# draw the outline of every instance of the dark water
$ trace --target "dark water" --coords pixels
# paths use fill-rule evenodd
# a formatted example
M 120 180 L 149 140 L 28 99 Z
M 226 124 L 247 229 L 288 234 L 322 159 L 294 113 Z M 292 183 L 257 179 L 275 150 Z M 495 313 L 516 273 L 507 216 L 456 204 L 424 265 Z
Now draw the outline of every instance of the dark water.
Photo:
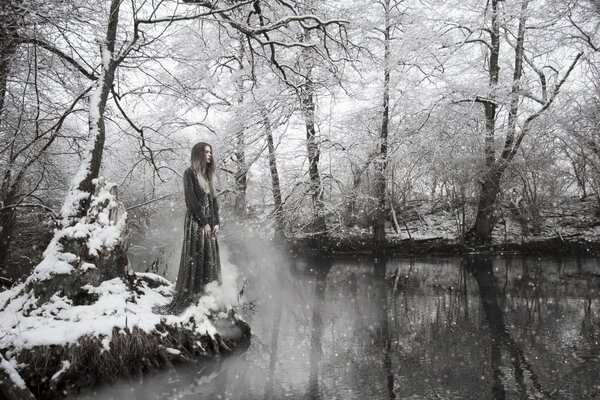
M 404 259 L 291 259 L 270 255 L 251 259 L 234 259 L 248 279 L 245 298 L 253 309 L 245 312 L 245 317 L 252 327 L 254 336 L 251 347 L 244 354 L 232 357 L 209 369 L 162 373 L 149 378 L 141 385 L 118 385 L 98 393 L 103 398 L 194 399 L 506 399 L 600 399 L 600 268 L 596 259 L 538 258 L 520 256 Z

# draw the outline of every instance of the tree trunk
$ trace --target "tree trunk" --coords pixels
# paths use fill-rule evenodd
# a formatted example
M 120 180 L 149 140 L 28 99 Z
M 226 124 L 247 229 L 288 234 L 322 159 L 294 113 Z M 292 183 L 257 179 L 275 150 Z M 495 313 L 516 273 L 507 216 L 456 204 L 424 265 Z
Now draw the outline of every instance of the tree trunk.
M 14 208 L 13 208 L 0 211 L 0 276 L 2 275 L 8 264 L 9 260 L 11 239 L 13 234 L 16 218 L 16 213 Z
M 109 95 L 113 84 L 117 61 L 115 57 L 115 45 L 119 16 L 120 0 L 112 0 L 109 13 L 109 21 L 105 40 L 101 45 L 101 54 L 102 66 L 96 88 L 90 98 L 89 126 L 91 145 L 71 185 L 70 194 L 67 199 L 67 210 L 70 206 L 76 213 L 64 217 L 83 217 L 90 205 L 90 196 L 93 191 L 93 180 L 98 178 L 102 160 L 105 138 L 105 126 L 104 115 Z M 77 192 L 90 194 L 83 198 Z
M 515 50 L 513 76 L 505 143 L 499 160 L 495 160 L 495 150 L 494 139 L 497 114 L 497 106 L 494 93 L 498 83 L 500 43 L 499 41 L 500 27 L 498 11 L 498 0 L 492 0 L 492 28 L 490 32 L 491 40 L 491 52 L 489 64 L 489 82 L 490 92 L 489 99 L 484 101 L 484 106 L 486 125 L 486 137 L 484 146 L 485 156 L 485 175 L 481 183 L 481 190 L 476 219 L 474 224 L 467 234 L 467 241 L 477 244 L 489 244 L 492 239 L 492 233 L 495 222 L 493 214 L 497 197 L 500 192 L 500 183 L 503 172 L 511 161 L 520 143 L 520 139 L 515 142 L 516 130 L 520 97 L 520 83 L 523 66 L 526 13 L 529 1 L 523 1 L 521 5 L 516 46 Z M 527 121 L 522 128 L 521 136 L 527 132 Z
M 0 211 L 0 274 L 2 274 L 2 268 L 6 268 L 10 252 L 10 244 L 13 233 L 16 220 L 16 208 L 12 207 L 13 208 L 6 208 Z M 15 200 L 14 195 L 14 190 L 8 189 L 5 193 L 3 187 L 2 205 L 6 206 L 14 204 Z
M 352 188 L 347 198 L 346 209 L 346 214 L 345 219 L 347 226 L 351 226 L 356 224 L 358 220 L 356 215 L 357 209 L 356 204 L 358 197 L 357 191 L 359 186 L 362 181 L 362 174 L 364 171 L 355 172 L 352 166 L 353 181 Z
M 388 148 L 389 108 L 390 63 L 390 5 L 389 0 L 384 1 L 385 15 L 384 42 L 384 74 L 383 97 L 383 105 L 382 122 L 379 141 L 379 152 L 376 163 L 375 184 L 375 191 L 377 206 L 373 227 L 375 247 L 380 248 L 384 247 L 385 239 L 386 203 L 386 181 L 388 158 L 387 152 Z
M 17 50 L 17 44 L 15 40 L 18 32 L 18 20 L 20 16 L 16 15 L 15 10 L 19 9 L 21 1 L 16 2 L 12 1 L 3 1 L 0 5 L 0 137 L 7 138 L 3 122 L 8 79 L 11 71 L 11 62 Z M 0 267 L 6 267 L 6 263 L 9 255 L 9 247 L 14 228 L 16 217 L 16 211 L 13 207 L 0 212 Z M 0 207 L 10 205 L 15 201 L 15 193 L 18 186 L 11 187 L 12 169 L 10 164 L 4 174 L 2 182 Z
M 127 253 L 127 231 L 124 206 L 118 201 L 116 185 L 107 186 L 103 180 L 97 180 L 102 161 L 105 136 L 104 114 L 113 82 L 118 61 L 115 55 L 115 44 L 121 0 L 111 0 L 108 26 L 105 41 L 100 44 L 102 64 L 96 87 L 90 98 L 89 125 L 90 137 L 89 148 L 73 180 L 62 209 L 62 227 L 56 231 L 43 260 L 34 270 L 34 275 L 38 275 L 38 279 L 30 279 L 27 290 L 33 289 L 39 304 L 48 301 L 57 291 L 77 302 L 77 298 L 82 294 L 82 286 L 89 284 L 95 286 L 105 280 L 125 275 L 128 264 Z M 105 235 L 114 236 L 114 229 L 118 229 L 119 237 L 109 244 L 99 246 L 97 242 Z M 112 231 L 102 233 L 106 229 Z
M 268 150 L 268 156 L 270 171 L 274 204 L 275 227 L 274 240 L 279 241 L 285 239 L 283 211 L 283 205 L 280 185 L 276 159 L 272 128 L 268 116 L 267 111 L 264 107 L 261 111 L 264 125 Z
M 500 178 L 495 171 L 495 135 L 497 111 L 497 106 L 495 94 L 499 78 L 500 28 L 498 4 L 498 0 L 491 0 L 492 11 L 491 15 L 492 27 L 490 31 L 491 49 L 488 74 L 489 78 L 488 88 L 489 92 L 488 99 L 483 101 L 485 122 L 484 155 L 484 176 L 481 182 L 476 221 L 466 235 L 466 241 L 476 244 L 486 244 L 491 242 L 491 235 L 494 225 L 493 215 L 495 202 L 499 191 L 499 184 Z
M 323 189 L 319 169 L 320 152 L 319 145 L 317 141 L 316 132 L 314 121 L 315 108 L 314 99 L 314 91 L 311 81 L 307 81 L 305 86 L 302 91 L 301 96 L 302 108 L 304 113 L 307 138 L 307 152 L 309 164 L 308 170 L 310 181 L 310 189 L 314 213 L 313 224 L 318 236 L 326 234 L 326 225 L 324 217 Z
M 16 14 L 15 10 L 20 9 L 21 0 L 13 1 L 3 0 L 0 4 L 0 132 L 3 132 L 3 114 L 7 89 L 7 83 L 11 68 L 11 62 L 16 52 L 17 44 L 15 40 L 18 30 L 18 20 L 21 17 Z
M 483 181 L 481 182 L 479 200 L 475 222 L 471 229 L 466 233 L 466 242 L 478 245 L 490 244 L 492 237 L 492 233 L 495 223 L 494 214 L 494 210 L 497 197 L 500 191 L 500 182 L 502 173 L 499 171 L 491 171 L 485 176 Z
M 347 196 L 346 211 L 347 215 L 345 217 L 346 224 L 349 226 L 357 224 L 359 219 L 356 215 L 357 211 L 356 203 L 358 199 L 358 191 L 360 184 L 361 186 L 363 176 L 368 169 L 371 163 L 375 161 L 377 153 L 368 154 L 367 160 L 362 165 L 358 166 L 351 161 L 350 165 L 352 176 L 352 187 L 349 194 Z
M 236 133 L 236 144 L 237 148 L 235 153 L 237 168 L 234 176 L 235 180 L 235 189 L 234 212 L 235 215 L 240 218 L 246 218 L 247 214 L 246 200 L 247 180 L 247 171 L 244 146 L 245 146 L 244 133 L 243 129 Z
M 76 235 L 65 234 L 65 229 L 57 230 L 49 248 L 58 242 L 61 248 L 60 253 L 53 253 L 54 248 L 49 250 L 50 261 L 45 259 L 34 270 L 34 274 L 38 273 L 37 269 L 40 265 L 47 264 L 43 269 L 52 268 L 49 279 L 43 277 L 46 273 L 42 270 L 40 279 L 29 280 L 27 290 L 33 289 L 39 305 L 46 302 L 57 292 L 71 299 L 75 304 L 79 303 L 81 298 L 87 296 L 87 292 L 81 288 L 86 285 L 98 286 L 103 281 L 125 276 L 129 265 L 127 254 L 128 229 L 126 223 L 126 213 L 125 208 L 118 198 L 117 186 L 113 184 L 108 184 L 102 179 L 97 179 L 91 199 L 94 206 L 89 208 L 86 216 L 78 222 L 82 225 L 82 230 L 93 229 L 92 233 L 83 237 Z M 72 270 L 68 272 L 53 272 L 54 266 L 47 263 L 66 262 L 72 266 Z M 100 240 L 107 235 L 111 236 L 111 243 L 90 245 L 92 239 Z M 118 231 L 118 237 L 114 234 Z
M 15 52 L 15 48 L 11 46 L 9 40 L 5 39 L 0 39 L 0 131 L 4 131 L 2 126 L 6 93 L 7 89 L 7 85 L 8 77 L 10 73 L 10 59 L 14 56 Z M 0 35 L 4 35 L 4 32 L 0 32 Z
M 238 218 L 246 218 L 247 214 L 246 198 L 247 184 L 247 168 L 245 153 L 245 132 L 244 121 L 238 121 L 239 125 L 236 134 L 236 147 L 235 156 L 236 160 L 235 185 L 235 190 L 234 213 Z M 242 110 L 244 99 L 244 86 L 242 72 L 244 68 L 243 62 L 244 52 L 244 48 L 242 40 L 240 40 L 240 48 L 238 56 L 239 75 L 236 80 L 237 100 L 238 110 Z
M 315 125 L 315 120 L 314 83 L 311 78 L 312 63 L 314 62 L 306 50 L 303 61 L 307 70 L 305 81 L 300 90 L 300 101 L 305 123 L 307 138 L 307 153 L 309 164 L 308 170 L 310 181 L 310 190 L 314 212 L 313 221 L 313 226 L 317 236 L 323 238 L 326 234 L 327 229 L 324 214 L 323 189 L 319 169 L 320 152 Z M 305 42 L 310 42 L 310 35 L 309 31 L 305 30 Z

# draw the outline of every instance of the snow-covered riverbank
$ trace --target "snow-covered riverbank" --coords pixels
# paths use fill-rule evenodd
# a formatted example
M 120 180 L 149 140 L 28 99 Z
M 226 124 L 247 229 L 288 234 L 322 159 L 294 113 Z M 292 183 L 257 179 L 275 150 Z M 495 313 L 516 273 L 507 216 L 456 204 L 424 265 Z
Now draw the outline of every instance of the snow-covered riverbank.
M 3 357 L 1 368 L 11 380 L 3 385 L 21 387 L 24 383 L 32 393 L 41 398 L 57 398 L 103 382 L 110 382 L 120 378 L 140 375 L 153 369 L 165 367 L 176 361 L 211 360 L 249 341 L 249 327 L 243 320 L 239 319 L 232 308 L 221 303 L 215 295 L 207 295 L 179 316 L 163 316 L 152 313 L 152 305 L 167 303 L 174 286 L 159 275 L 138 273 L 126 282 L 119 278 L 102 282 L 98 287 L 86 286 L 87 295 L 77 302 L 56 295 L 38 308 L 35 304 L 35 294 L 24 290 L 25 283 L 0 293 L 0 324 L 4 330 L 0 342 L 0 352 Z M 216 287 L 208 290 L 213 293 L 219 292 Z

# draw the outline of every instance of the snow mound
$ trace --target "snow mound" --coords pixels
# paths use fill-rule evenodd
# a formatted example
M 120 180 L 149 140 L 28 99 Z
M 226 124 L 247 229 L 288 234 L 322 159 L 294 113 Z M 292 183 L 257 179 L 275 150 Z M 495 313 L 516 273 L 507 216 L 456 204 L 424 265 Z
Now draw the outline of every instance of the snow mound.
M 94 179 L 95 191 L 90 200 L 90 206 L 85 216 L 78 219 L 75 218 L 74 205 L 70 207 L 63 207 L 63 218 L 60 229 L 56 231 L 52 240 L 45 251 L 43 260 L 37 265 L 27 282 L 49 280 L 53 275 L 70 274 L 76 268 L 85 271 L 95 268 L 93 260 L 104 254 L 108 254 L 118 245 L 123 245 L 123 241 L 127 239 L 127 213 L 122 203 L 117 200 L 117 184 L 107 183 L 103 178 Z M 81 243 L 81 248 L 86 251 L 81 257 L 66 250 L 63 244 L 67 241 Z M 83 196 L 74 196 L 71 200 L 75 202 L 80 202 Z M 71 204 L 67 200 L 64 204 Z
M 157 315 L 152 312 L 153 305 L 167 303 L 173 290 L 173 285 L 167 283 L 162 277 L 152 274 L 144 274 L 138 277 L 139 282 L 135 291 L 131 291 L 127 284 L 120 277 L 102 282 L 98 287 L 86 285 L 82 288 L 97 299 L 91 304 L 74 305 L 71 299 L 54 294 L 49 301 L 35 308 L 36 300 L 32 292 L 24 293 L 22 284 L 0 294 L 0 325 L 3 329 L 3 335 L 0 339 L 0 349 L 18 352 L 23 349 L 29 349 L 39 346 L 57 345 L 62 346 L 74 343 L 83 336 L 90 336 L 110 338 L 115 327 L 121 329 L 137 327 L 148 333 L 152 332 L 160 322 L 175 326 L 182 325 L 193 317 L 196 323 L 196 333 L 213 336 L 216 331 L 208 316 L 220 314 L 224 308 L 214 296 L 203 296 L 198 302 L 180 315 Z

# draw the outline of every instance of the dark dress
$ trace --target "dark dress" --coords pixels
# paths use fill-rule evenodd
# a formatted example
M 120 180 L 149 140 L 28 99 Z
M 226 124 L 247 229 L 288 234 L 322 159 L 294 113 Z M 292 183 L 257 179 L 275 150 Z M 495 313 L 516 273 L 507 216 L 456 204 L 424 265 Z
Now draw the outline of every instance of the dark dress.
M 183 243 L 179 270 L 174 294 L 172 300 L 169 304 L 154 308 L 155 312 L 163 314 L 179 314 L 203 294 L 206 284 L 215 280 L 221 283 L 221 270 L 218 243 L 216 236 L 204 236 L 202 232 L 204 225 L 209 224 L 211 228 L 219 224 L 218 204 L 216 198 L 201 189 L 194 172 L 191 168 L 186 168 L 183 177 L 184 191 L 186 206 Z

